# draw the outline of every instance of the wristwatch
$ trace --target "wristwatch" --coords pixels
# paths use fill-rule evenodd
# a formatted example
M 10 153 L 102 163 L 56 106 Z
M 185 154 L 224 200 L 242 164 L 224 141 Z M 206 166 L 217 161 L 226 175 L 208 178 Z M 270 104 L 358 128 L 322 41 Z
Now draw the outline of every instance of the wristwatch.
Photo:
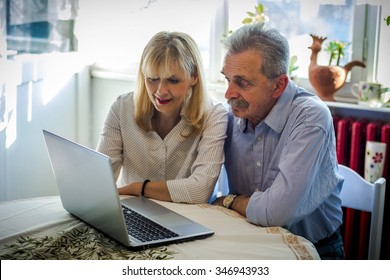
M 233 203 L 233 202 L 237 195 L 231 194 L 228 195 L 223 199 L 223 203 L 222 203 L 225 208 L 230 209 Z

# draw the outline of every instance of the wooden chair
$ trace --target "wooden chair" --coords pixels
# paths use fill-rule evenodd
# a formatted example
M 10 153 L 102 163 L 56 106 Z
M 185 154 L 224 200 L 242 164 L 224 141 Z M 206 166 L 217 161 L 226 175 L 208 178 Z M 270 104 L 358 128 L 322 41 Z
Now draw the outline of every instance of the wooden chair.
M 353 209 L 370 212 L 371 216 L 370 232 L 368 250 L 368 259 L 380 259 L 380 255 L 382 231 L 383 218 L 385 198 L 386 178 L 379 178 L 376 182 L 371 183 L 366 180 L 360 175 L 350 168 L 346 166 L 339 164 L 339 171 L 345 180 L 340 194 L 342 201 L 342 206 Z

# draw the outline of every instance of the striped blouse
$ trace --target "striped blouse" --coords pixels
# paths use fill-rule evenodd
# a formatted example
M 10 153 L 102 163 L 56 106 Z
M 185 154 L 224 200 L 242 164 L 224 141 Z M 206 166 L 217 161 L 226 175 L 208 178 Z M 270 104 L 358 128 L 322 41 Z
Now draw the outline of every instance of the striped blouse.
M 98 151 L 110 157 L 115 177 L 119 187 L 135 182 L 140 182 L 146 179 L 153 181 L 166 181 L 171 198 L 174 202 L 197 203 L 205 203 L 214 191 L 214 187 L 219 175 L 224 159 L 223 147 L 226 136 L 227 122 L 227 109 L 220 103 L 214 103 L 209 105 L 206 111 L 206 117 L 205 126 L 202 134 L 185 138 L 180 133 L 189 131 L 189 127 L 183 119 L 173 128 L 163 140 L 155 131 L 146 132 L 138 127 L 133 116 L 134 110 L 133 92 L 119 96 L 112 105 L 104 123 L 97 147 Z

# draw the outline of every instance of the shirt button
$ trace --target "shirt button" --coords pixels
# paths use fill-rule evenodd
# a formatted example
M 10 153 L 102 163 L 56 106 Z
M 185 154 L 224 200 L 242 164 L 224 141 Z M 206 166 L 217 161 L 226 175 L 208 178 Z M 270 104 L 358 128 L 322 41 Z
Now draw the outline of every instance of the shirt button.
M 262 165 L 261 162 L 257 161 L 256 165 L 259 167 L 263 166 Z

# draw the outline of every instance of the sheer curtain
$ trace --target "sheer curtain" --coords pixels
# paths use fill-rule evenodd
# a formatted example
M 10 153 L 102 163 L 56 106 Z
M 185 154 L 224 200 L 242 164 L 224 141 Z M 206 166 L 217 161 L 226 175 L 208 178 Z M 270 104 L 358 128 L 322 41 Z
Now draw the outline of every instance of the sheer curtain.
M 6 0 L 7 45 L 8 49 L 16 51 L 20 53 L 46 53 L 56 51 L 64 52 L 76 50 L 77 46 L 73 31 L 74 21 L 77 17 L 78 5 L 78 0 L 24 0 L 16 1 Z

